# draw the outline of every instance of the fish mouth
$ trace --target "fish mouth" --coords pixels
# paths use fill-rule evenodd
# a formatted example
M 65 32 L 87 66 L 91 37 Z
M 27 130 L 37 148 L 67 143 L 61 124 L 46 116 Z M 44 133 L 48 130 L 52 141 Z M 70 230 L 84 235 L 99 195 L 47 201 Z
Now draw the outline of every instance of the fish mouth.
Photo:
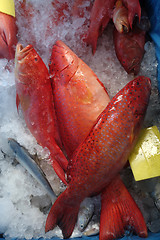
M 137 58 L 134 58 L 131 64 L 128 69 L 128 73 L 134 73 L 132 74 L 137 75 L 140 69 L 140 62 L 141 62 L 139 58 L 135 57 Z
M 22 46 L 22 44 L 18 43 L 16 47 L 16 56 L 18 61 L 22 61 L 29 53 L 33 48 L 33 46 L 32 45 L 28 45 L 25 47 Z

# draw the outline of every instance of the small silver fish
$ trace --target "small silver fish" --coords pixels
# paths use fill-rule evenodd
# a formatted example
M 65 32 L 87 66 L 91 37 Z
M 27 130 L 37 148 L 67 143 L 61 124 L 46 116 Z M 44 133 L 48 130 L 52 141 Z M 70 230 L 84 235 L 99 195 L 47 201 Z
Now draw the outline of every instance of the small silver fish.
M 82 232 L 87 226 L 93 215 L 94 211 L 94 204 L 91 198 L 86 198 L 81 204 L 77 222 L 78 230 Z
M 82 234 L 85 236 L 89 236 L 87 237 L 92 236 L 94 236 L 99 234 L 99 223 L 96 223 L 92 225 L 92 227 L 87 230 Z
M 31 157 L 28 151 L 15 140 L 10 138 L 8 139 L 8 143 L 10 147 L 14 153 L 15 156 L 17 161 L 36 179 L 47 192 L 47 193 L 50 197 L 53 204 L 57 198 L 50 184 L 46 178 L 44 173 L 42 170 Z

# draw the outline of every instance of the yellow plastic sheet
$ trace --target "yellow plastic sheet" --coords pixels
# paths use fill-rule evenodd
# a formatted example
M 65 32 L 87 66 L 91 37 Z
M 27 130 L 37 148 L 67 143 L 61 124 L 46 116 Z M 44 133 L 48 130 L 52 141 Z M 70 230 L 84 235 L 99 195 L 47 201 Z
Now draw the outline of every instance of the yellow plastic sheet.
M 157 128 L 158 127 L 154 126 L 149 128 L 142 130 L 140 137 L 138 141 L 129 158 L 130 165 L 135 179 L 137 181 L 155 177 L 160 176 L 160 133 Z
M 0 12 L 2 12 L 12 16 L 15 17 L 15 9 L 14 0 L 0 0 Z

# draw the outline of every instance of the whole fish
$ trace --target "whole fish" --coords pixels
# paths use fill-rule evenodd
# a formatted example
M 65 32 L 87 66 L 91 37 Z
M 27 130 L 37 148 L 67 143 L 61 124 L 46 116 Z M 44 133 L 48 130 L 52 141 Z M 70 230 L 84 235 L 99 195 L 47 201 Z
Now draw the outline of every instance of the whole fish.
M 1 35 L 0 44 L 0 58 L 6 58 L 9 60 L 14 58 L 15 56 L 15 48 L 17 41 L 16 35 L 17 31 L 15 20 L 15 19 L 13 16 L 0 12 L 0 37 Z
M 146 32 L 141 30 L 135 26 L 135 27 L 132 28 L 132 31 L 130 31 L 127 33 L 120 33 L 115 29 L 113 34 L 114 40 L 115 51 L 118 59 L 123 67 L 128 74 L 132 73 L 135 75 L 137 75 L 140 69 L 140 65 L 144 55 L 145 50 L 144 52 L 145 38 Z
M 15 78 L 17 97 L 17 108 L 20 102 L 25 121 L 30 131 L 40 145 L 49 149 L 53 167 L 57 174 L 62 179 L 64 183 L 66 183 L 65 176 L 65 172 L 67 168 L 68 162 L 66 158 L 60 148 L 61 143 L 58 130 L 53 100 L 52 88 L 48 71 L 44 63 L 32 45 L 29 45 L 24 48 L 21 44 L 17 44 L 15 62 L 16 62 L 15 69 Z
M 54 45 L 52 50 L 52 54 L 49 66 L 49 68 L 53 86 L 54 86 L 53 91 L 55 104 L 55 108 L 57 116 L 60 132 L 61 138 L 66 152 L 70 158 L 75 150 L 78 146 L 85 138 L 88 134 L 92 127 L 96 123 L 97 118 L 107 105 L 109 103 L 110 99 L 102 83 L 101 83 L 96 75 L 87 64 L 86 64 L 68 47 L 61 41 L 57 41 Z
M 41 185 L 46 191 L 50 197 L 53 203 L 54 203 L 57 197 L 52 188 L 50 184 L 46 178 L 44 173 L 42 170 L 36 163 L 25 148 L 19 144 L 16 140 L 9 138 L 8 141 L 8 143 L 10 147 L 14 153 L 15 156 L 17 161 L 35 178 Z
M 118 92 L 99 117 L 96 123 L 83 143 L 78 147 L 69 163 L 67 174 L 69 182 L 67 188 L 58 198 L 52 207 L 47 218 L 45 231 L 48 231 L 52 229 L 57 225 L 61 228 L 64 238 L 69 238 L 73 231 L 76 222 L 80 204 L 84 198 L 96 195 L 102 192 L 105 188 L 126 164 L 128 157 L 138 137 L 143 121 L 148 104 L 151 88 L 151 83 L 149 78 L 143 77 L 138 77 L 127 84 L 123 89 Z M 147 236 L 147 229 L 141 233 L 141 236 Z M 132 221 L 131 217 L 128 222 Z
M 100 81 L 89 67 L 80 59 L 61 41 L 57 41 L 53 47 L 49 68 L 54 88 L 53 90 L 58 123 L 60 124 L 61 134 L 62 141 L 65 147 L 65 149 L 69 157 L 71 157 L 74 151 L 89 133 L 99 116 L 108 104 L 110 100 L 106 90 Z M 126 213 L 126 209 L 130 208 L 134 210 L 127 213 L 129 218 L 133 219 L 135 229 L 137 229 L 137 225 L 142 227 L 136 231 L 140 236 L 146 227 L 141 212 L 127 190 L 119 176 L 117 176 L 112 181 L 111 186 L 118 184 L 119 194 L 117 196 L 117 190 L 114 191 L 115 187 L 106 187 L 105 191 L 103 191 L 103 196 L 101 199 L 102 206 L 106 204 L 106 198 L 108 207 L 102 209 L 101 218 L 103 222 L 103 217 L 108 216 L 108 210 L 109 208 L 110 215 L 118 205 L 118 201 L 122 204 L 121 196 L 125 197 L 127 203 L 121 207 L 121 214 L 117 214 L 115 221 L 121 220 Z M 87 203 L 82 202 L 82 205 L 86 208 L 80 207 L 79 217 L 77 223 L 79 230 L 84 230 L 93 214 L 94 208 L 84 200 Z M 124 232 L 126 222 L 121 225 L 121 232 L 118 227 L 113 229 L 112 230 L 112 234 L 118 236 L 118 234 Z M 107 232 L 109 225 L 106 221 L 106 224 L 101 225 L 101 232 Z M 88 235 L 96 232 L 94 230 L 87 232 Z M 114 221 L 112 221 L 112 225 L 115 226 Z M 107 195 L 111 196 L 109 199 Z

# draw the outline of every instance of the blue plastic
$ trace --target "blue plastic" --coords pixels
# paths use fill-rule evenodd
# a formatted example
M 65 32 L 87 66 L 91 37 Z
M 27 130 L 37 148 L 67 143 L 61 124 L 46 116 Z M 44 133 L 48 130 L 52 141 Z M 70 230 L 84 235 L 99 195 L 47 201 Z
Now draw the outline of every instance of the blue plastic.
M 145 0 L 146 7 L 151 24 L 151 28 L 150 35 L 155 44 L 156 51 L 156 55 L 158 63 L 158 69 L 157 67 L 158 73 L 158 83 L 159 93 L 160 91 L 160 1 L 158 0 Z
M 133 235 L 134 236 L 126 236 L 122 238 L 118 238 L 117 240 L 160 240 L 160 233 L 149 233 L 148 236 L 148 238 L 141 238 L 137 236 Z M 89 237 L 73 238 L 70 240 L 99 240 L 99 235 L 95 236 Z M 50 240 L 61 240 L 57 237 L 53 237 L 55 238 L 49 239 Z M 2 238 L 0 238 L 0 240 L 5 240 Z M 12 240 L 18 240 L 14 238 L 13 238 Z M 38 239 L 41 240 L 43 240 L 43 238 Z M 24 240 L 26 239 L 22 239 L 20 240 Z M 37 239 L 33 239 L 31 240 L 35 240 Z

